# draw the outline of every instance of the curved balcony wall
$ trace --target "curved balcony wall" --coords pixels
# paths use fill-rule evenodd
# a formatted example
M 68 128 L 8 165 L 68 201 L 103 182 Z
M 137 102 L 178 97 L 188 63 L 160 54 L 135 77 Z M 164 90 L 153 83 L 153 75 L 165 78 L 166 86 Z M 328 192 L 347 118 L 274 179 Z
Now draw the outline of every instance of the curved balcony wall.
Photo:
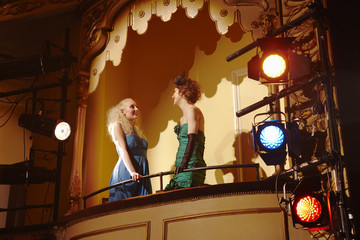
M 224 184 L 215 186 L 209 186 L 165 192 L 104 204 L 82 210 L 60 220 L 56 234 L 58 239 L 74 240 L 93 239 L 137 239 L 146 240 L 207 239 L 267 239 L 271 240 L 288 239 L 311 239 L 307 231 L 294 229 L 291 222 L 278 205 L 277 195 L 266 189 L 273 183 L 251 182 L 253 183 Z

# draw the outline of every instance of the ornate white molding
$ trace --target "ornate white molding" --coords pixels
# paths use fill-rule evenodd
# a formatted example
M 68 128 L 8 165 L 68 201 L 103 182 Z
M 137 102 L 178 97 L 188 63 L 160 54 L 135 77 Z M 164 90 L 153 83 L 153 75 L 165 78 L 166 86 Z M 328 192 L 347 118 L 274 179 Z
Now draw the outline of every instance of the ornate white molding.
M 111 20 L 106 14 L 111 9 L 119 3 L 111 3 L 107 4 L 107 8 L 100 11 L 107 20 L 108 24 L 104 26 L 103 24 L 96 24 L 87 30 L 85 36 L 89 39 L 83 39 L 86 44 L 82 56 L 82 61 L 83 69 L 90 65 L 90 79 L 89 94 L 95 90 L 99 80 L 99 76 L 104 69 L 106 61 L 112 61 L 115 66 L 120 65 L 122 52 L 127 40 L 127 32 L 129 27 L 140 35 L 147 31 L 149 22 L 152 16 L 155 15 L 165 22 L 170 20 L 172 16 L 180 7 L 184 9 L 186 14 L 189 18 L 195 18 L 198 14 L 205 4 L 209 4 L 209 15 L 216 25 L 217 31 L 222 35 L 227 33 L 230 26 L 235 23 L 240 25 L 244 31 L 252 33 L 254 40 L 263 36 L 263 25 L 261 22 L 267 14 L 274 14 L 274 1 L 266 0 L 186 0 L 157 0 L 153 1 L 147 0 L 138 0 L 128 4 L 122 3 L 119 14 L 112 13 L 115 18 L 111 27 L 109 28 Z M 104 22 L 99 19 L 98 22 Z

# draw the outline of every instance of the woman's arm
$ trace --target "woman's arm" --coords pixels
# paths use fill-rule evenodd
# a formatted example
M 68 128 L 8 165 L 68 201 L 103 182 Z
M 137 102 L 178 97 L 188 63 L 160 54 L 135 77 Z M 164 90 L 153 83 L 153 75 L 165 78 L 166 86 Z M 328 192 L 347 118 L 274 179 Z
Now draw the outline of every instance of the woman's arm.
M 182 172 L 184 169 L 188 168 L 188 162 L 189 162 L 195 147 L 196 143 L 197 134 L 198 128 L 198 121 L 196 117 L 196 114 L 195 109 L 196 108 L 190 107 L 186 113 L 186 118 L 188 125 L 188 141 L 183 158 L 181 163 L 175 170 L 175 174 Z
M 119 148 L 123 153 L 123 160 L 127 169 L 129 172 L 131 176 L 133 181 L 137 181 L 140 177 L 141 179 L 141 175 L 136 172 L 132 164 L 131 159 L 127 150 L 126 142 L 125 138 L 125 134 L 119 122 L 116 122 L 114 125 L 113 132 L 114 142 Z

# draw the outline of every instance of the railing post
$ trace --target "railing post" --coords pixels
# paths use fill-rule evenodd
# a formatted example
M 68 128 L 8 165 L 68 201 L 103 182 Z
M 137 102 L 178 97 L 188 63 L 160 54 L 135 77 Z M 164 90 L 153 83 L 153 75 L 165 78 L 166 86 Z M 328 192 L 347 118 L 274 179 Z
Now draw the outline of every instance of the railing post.
M 83 206 L 85 210 L 86 208 L 86 202 L 87 198 L 86 195 L 83 199 L 84 201 L 84 205 Z
M 259 165 L 257 165 L 256 168 L 256 178 L 258 182 L 260 179 L 259 169 Z
M 160 172 L 160 191 L 163 191 L 163 172 Z

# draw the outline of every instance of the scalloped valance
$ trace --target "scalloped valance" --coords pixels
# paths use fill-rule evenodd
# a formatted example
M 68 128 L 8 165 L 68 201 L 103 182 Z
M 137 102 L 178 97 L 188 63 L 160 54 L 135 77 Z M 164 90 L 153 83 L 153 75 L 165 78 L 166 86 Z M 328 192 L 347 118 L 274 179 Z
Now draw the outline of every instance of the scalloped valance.
M 114 66 L 120 65 L 122 53 L 126 43 L 128 28 L 130 27 L 139 34 L 145 33 L 148 27 L 148 22 L 154 15 L 160 18 L 163 22 L 169 21 L 178 8 L 183 8 L 188 18 L 195 18 L 198 14 L 199 10 L 203 8 L 205 4 L 208 4 L 209 16 L 215 23 L 217 31 L 221 34 L 227 33 L 229 27 L 234 23 L 238 23 L 245 32 L 251 32 L 254 40 L 263 36 L 262 20 L 265 15 L 274 14 L 274 1 L 262 0 L 180 0 L 138 0 L 130 3 L 120 1 L 114 4 L 105 1 L 100 3 L 91 10 L 83 15 L 83 45 L 80 66 L 84 72 L 90 72 L 89 94 L 93 92 L 96 88 L 99 80 L 99 76 L 104 69 L 107 61 L 112 61 Z

